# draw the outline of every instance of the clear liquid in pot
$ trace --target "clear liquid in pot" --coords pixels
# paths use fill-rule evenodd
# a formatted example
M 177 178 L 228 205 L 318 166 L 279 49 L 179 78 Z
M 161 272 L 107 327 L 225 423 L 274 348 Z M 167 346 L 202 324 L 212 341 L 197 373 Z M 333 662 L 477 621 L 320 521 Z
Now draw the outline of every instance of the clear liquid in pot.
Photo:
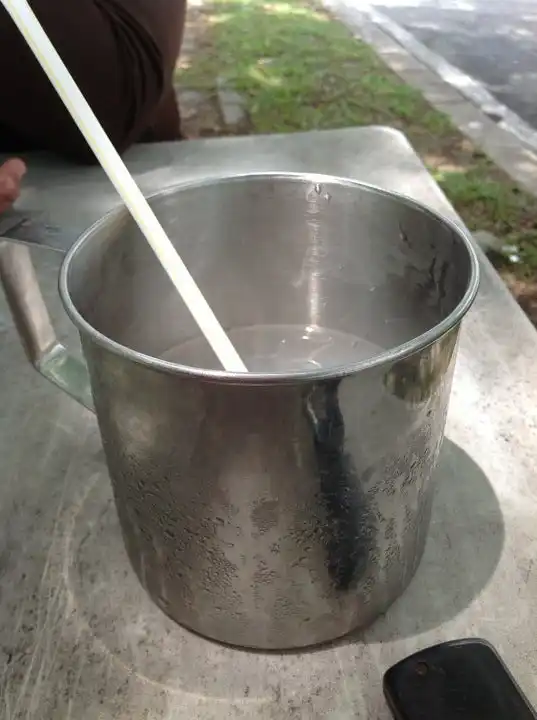
M 310 371 L 348 366 L 373 357 L 383 352 L 383 348 L 355 335 L 320 327 L 291 325 L 257 325 L 232 329 L 228 331 L 228 335 L 250 372 L 265 373 L 290 373 L 300 371 Z M 196 368 L 211 369 L 217 370 L 221 368 L 205 338 L 199 336 L 169 348 L 160 357 L 164 360 Z

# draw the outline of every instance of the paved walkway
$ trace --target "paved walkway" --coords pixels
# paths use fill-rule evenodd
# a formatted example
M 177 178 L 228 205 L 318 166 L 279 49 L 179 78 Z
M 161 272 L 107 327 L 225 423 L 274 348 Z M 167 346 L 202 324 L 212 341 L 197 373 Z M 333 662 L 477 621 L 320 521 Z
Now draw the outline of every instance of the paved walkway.
M 387 16 L 401 25 L 428 48 L 485 86 L 497 100 L 515 112 L 532 127 L 537 129 L 537 0 L 474 0 L 470 2 L 454 2 L 450 0 L 407 0 L 387 2 L 382 0 L 372 3 Z
M 537 102 L 535 89 L 537 85 L 537 0 L 371 0 L 364 6 L 363 0 L 345 0 L 347 5 L 358 11 L 364 11 L 405 47 L 448 83 L 455 87 L 493 120 L 502 123 L 530 148 L 537 151 Z
M 463 13 L 463 0 L 458 3 L 448 0 L 322 0 L 323 5 L 358 37 L 372 46 L 377 53 L 404 81 L 418 89 L 432 105 L 449 116 L 453 123 L 478 146 L 482 148 L 494 162 L 529 191 L 537 195 L 537 127 L 533 128 L 513 111 L 500 103 L 486 86 L 453 64 L 460 61 L 455 52 L 447 60 L 432 49 L 433 37 L 438 46 L 447 21 L 445 13 Z M 523 0 L 475 0 L 501 11 L 500 2 L 509 3 L 508 8 Z M 473 0 L 465 1 L 464 7 L 469 14 L 475 14 Z M 534 6 L 537 24 L 537 0 L 524 0 Z M 431 47 L 416 37 L 418 24 L 423 38 Z M 407 17 L 408 29 L 401 24 Z M 537 74 L 537 40 L 535 70 Z M 499 81 L 493 88 L 498 91 Z M 420 12 L 421 23 L 416 18 Z M 505 76 L 514 76 L 506 71 Z
M 191 0 L 188 4 L 186 24 L 182 46 L 176 74 L 176 91 L 181 113 L 183 133 L 191 139 L 226 135 L 241 134 L 247 131 L 248 119 L 242 98 L 220 78 L 216 91 L 207 88 L 193 87 L 189 83 L 185 84 L 181 76 L 181 70 L 188 68 L 191 63 L 195 61 L 196 54 L 209 28 L 209 17 L 210 9 L 205 6 L 204 0 Z

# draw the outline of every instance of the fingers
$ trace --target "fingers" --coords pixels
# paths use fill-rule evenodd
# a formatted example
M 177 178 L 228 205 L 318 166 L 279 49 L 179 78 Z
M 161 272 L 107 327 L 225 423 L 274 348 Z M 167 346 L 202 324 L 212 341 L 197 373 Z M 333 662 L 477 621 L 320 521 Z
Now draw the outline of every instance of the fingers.
M 12 158 L 3 163 L 0 167 L 0 171 L 3 175 L 5 173 L 21 181 L 24 176 L 26 172 L 26 165 L 21 159 L 17 158 Z
M 20 187 L 22 179 L 26 172 L 26 166 L 22 160 L 14 158 L 7 161 L 0 166 L 0 212 L 6 210 L 18 197 L 20 193 Z

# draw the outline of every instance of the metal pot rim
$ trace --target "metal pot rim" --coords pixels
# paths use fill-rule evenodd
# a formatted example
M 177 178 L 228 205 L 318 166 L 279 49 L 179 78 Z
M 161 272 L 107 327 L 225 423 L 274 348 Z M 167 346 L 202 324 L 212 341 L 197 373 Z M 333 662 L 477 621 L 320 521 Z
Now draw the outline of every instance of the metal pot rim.
M 90 242 L 98 231 L 126 209 L 122 206 L 107 213 L 83 233 L 68 252 L 60 270 L 59 285 L 60 296 L 68 315 L 81 334 L 87 335 L 97 344 L 113 353 L 131 361 L 162 372 L 221 383 L 265 385 L 276 384 L 294 384 L 340 378 L 383 365 L 389 365 L 422 350 L 432 344 L 459 324 L 470 308 L 476 296 L 479 286 L 479 261 L 471 237 L 467 231 L 452 220 L 403 194 L 387 190 L 374 185 L 336 176 L 310 173 L 270 172 L 215 175 L 185 181 L 155 192 L 148 196 L 149 200 L 165 197 L 181 190 L 199 189 L 222 183 L 261 179 L 294 180 L 315 184 L 328 183 L 341 185 L 363 191 L 372 192 L 398 201 L 428 215 L 454 232 L 461 240 L 467 252 L 470 264 L 470 276 L 466 292 L 456 307 L 442 321 L 412 340 L 367 359 L 346 366 L 280 373 L 239 373 L 190 367 L 156 358 L 133 350 L 112 340 L 100 332 L 84 319 L 77 309 L 70 295 L 68 278 L 72 263 L 83 246 Z

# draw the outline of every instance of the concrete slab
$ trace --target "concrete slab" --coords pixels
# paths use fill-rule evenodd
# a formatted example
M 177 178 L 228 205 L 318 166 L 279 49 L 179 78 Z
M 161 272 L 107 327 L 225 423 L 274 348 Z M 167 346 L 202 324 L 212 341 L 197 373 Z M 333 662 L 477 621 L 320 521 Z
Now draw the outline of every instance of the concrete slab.
M 198 720 L 247 720 L 391 718 L 382 696 L 381 677 L 389 665 L 419 648 L 441 640 L 469 635 L 485 636 L 497 646 L 532 703 L 537 706 L 537 658 L 535 652 L 537 589 L 535 555 L 537 548 L 537 383 L 534 370 L 537 353 L 537 334 L 487 261 L 482 257 L 482 284 L 476 304 L 464 324 L 445 443 L 437 473 L 438 490 L 425 556 L 417 574 L 404 596 L 368 632 L 315 652 L 285 655 L 242 652 L 210 643 L 173 624 L 147 598 L 131 570 L 123 548 L 95 418 L 61 395 L 26 365 L 3 299 L 0 294 L 0 456 L 3 462 L 0 489 L 0 536 L 2 540 L 2 601 L 0 605 L 0 655 L 4 669 L 1 682 L 4 716 L 56 720 L 71 717 L 81 720 Z M 231 138 L 137 148 L 127 155 L 128 166 L 147 193 L 189 179 L 253 170 L 324 172 L 356 178 L 405 193 L 456 219 L 454 212 L 401 134 L 375 127 L 272 137 Z M 26 231 L 38 242 L 52 239 L 57 247 L 68 248 L 83 229 L 119 201 L 99 169 L 77 169 L 34 156 L 19 208 L 33 219 Z M 76 348 L 77 338 L 58 302 L 55 286 L 60 255 L 35 250 L 38 274 L 55 323 L 66 342 Z

